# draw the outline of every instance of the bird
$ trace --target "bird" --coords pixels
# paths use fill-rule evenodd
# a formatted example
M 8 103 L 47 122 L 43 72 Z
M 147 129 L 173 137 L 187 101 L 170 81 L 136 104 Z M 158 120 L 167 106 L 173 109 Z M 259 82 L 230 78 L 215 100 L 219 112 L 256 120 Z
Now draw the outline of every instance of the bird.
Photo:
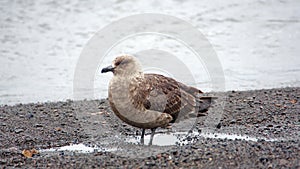
M 197 88 L 186 85 L 170 77 L 152 73 L 143 73 L 140 61 L 134 56 L 126 54 L 119 55 L 112 61 L 112 65 L 106 67 L 101 70 L 101 73 L 113 72 L 113 76 L 109 82 L 108 97 L 109 103 L 112 110 L 118 118 L 130 125 L 142 129 L 140 144 L 144 144 L 145 129 L 151 129 L 151 135 L 149 145 L 152 145 L 153 138 L 155 134 L 155 131 L 158 127 L 165 128 L 175 122 L 180 116 L 184 116 L 192 112 L 197 112 L 197 116 L 205 116 L 215 97 L 203 96 L 203 92 Z

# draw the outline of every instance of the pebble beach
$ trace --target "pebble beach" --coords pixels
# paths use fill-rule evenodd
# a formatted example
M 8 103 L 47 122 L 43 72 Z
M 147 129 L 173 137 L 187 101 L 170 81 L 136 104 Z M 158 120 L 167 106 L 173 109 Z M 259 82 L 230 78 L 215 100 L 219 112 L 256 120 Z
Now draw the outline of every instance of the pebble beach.
M 0 110 L 0 133 L 1 137 L 0 152 L 0 162 L 1 168 L 153 168 L 261 168 L 299 168 L 299 153 L 300 105 L 299 101 L 300 88 L 280 88 L 276 89 L 243 91 L 231 91 L 224 93 L 226 97 L 225 106 L 220 123 L 215 128 L 214 132 L 218 133 L 247 135 L 257 139 L 238 138 L 234 139 L 226 138 L 213 138 L 203 137 L 199 134 L 193 136 L 193 143 L 181 145 L 180 144 L 161 146 L 155 144 L 151 146 L 123 141 L 113 142 L 118 138 L 125 139 L 138 137 L 141 133 L 140 129 L 129 126 L 118 119 L 110 109 L 107 99 L 74 101 L 70 100 L 58 102 L 34 103 L 10 105 L 1 105 Z M 66 150 L 58 150 L 59 147 L 80 144 L 95 150 L 89 152 Z M 199 133 L 203 132 L 203 125 L 199 122 L 196 126 Z M 168 131 L 161 129 L 157 132 L 163 135 Z M 208 111 L 219 111 L 213 107 Z M 103 149 L 96 149 L 97 145 Z M 32 153 L 26 154 L 25 150 Z

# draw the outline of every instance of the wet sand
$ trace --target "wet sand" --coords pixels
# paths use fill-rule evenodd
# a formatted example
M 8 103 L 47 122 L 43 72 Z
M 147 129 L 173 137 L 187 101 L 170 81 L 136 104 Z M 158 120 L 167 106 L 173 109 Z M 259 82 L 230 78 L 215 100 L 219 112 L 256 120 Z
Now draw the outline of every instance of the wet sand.
M 0 110 L 0 168 L 11 168 L 15 167 L 26 168 L 97 168 L 101 167 L 110 168 L 148 168 L 152 167 L 179 168 L 191 167 L 198 168 L 300 168 L 300 154 L 300 132 L 300 88 L 281 88 L 277 89 L 248 91 L 234 91 L 226 92 L 226 102 L 220 123 L 213 130 L 217 133 L 237 133 L 259 138 L 257 141 L 240 139 L 232 139 L 197 137 L 193 143 L 184 145 L 156 146 L 141 145 L 125 143 L 117 139 L 132 138 L 140 136 L 140 130 L 122 123 L 111 111 L 106 99 L 96 100 L 73 101 L 23 104 L 11 106 L 1 105 Z M 62 151 L 49 153 L 42 150 L 81 143 L 90 146 L 101 146 L 106 145 L 103 150 L 86 153 Z M 24 157 L 21 150 L 36 148 L 40 152 L 31 158 Z M 196 127 L 199 132 L 203 131 L 203 123 L 199 122 Z M 109 146 L 113 145 L 122 149 L 109 150 Z M 157 131 L 164 134 L 166 130 L 162 129 Z M 213 107 L 210 111 L 216 111 L 220 110 Z M 142 153 L 147 155 L 140 155 Z

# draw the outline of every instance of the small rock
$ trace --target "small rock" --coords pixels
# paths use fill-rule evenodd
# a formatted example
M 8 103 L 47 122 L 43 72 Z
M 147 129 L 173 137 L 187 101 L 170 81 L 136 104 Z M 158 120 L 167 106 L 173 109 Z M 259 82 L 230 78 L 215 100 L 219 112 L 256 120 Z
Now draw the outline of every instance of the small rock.
M 34 127 L 43 127 L 43 125 L 38 123 L 34 125 L 36 126 Z
M 265 163 L 269 161 L 268 158 L 264 157 L 260 157 L 259 160 L 261 163 Z
M 79 140 L 77 138 L 73 140 L 73 144 L 78 144 L 79 142 Z
M 283 105 L 277 104 L 273 104 L 277 107 L 281 107 Z
M 148 161 L 147 160 L 146 165 L 151 166 L 155 166 L 155 162 L 151 161 Z
M 5 163 L 6 165 L 6 160 L 4 159 L 0 159 L 0 164 L 4 165 Z
M 235 124 L 236 122 L 236 120 L 234 119 L 230 121 L 230 124 Z
M 31 113 L 29 113 L 25 116 L 28 118 L 29 118 L 29 119 L 34 117 L 35 116 Z
M 285 165 L 289 163 L 289 161 L 285 159 L 280 159 L 279 162 L 280 165 Z
M 60 151 L 59 154 L 60 156 L 64 156 L 65 155 L 64 151 Z
M 22 153 L 25 157 L 30 158 L 34 156 L 32 155 L 38 154 L 40 154 L 38 153 L 40 152 L 35 149 L 28 150 L 24 149 L 22 152 Z
M 297 101 L 296 99 L 292 99 L 291 101 L 290 99 L 290 103 L 294 104 L 298 102 Z
M 218 123 L 216 127 L 218 129 L 222 128 L 221 127 L 221 123 Z
M 282 126 L 279 125 L 275 126 L 275 128 L 282 128 L 280 127 Z
M 24 131 L 23 129 L 17 129 L 16 128 L 15 133 L 18 134 Z

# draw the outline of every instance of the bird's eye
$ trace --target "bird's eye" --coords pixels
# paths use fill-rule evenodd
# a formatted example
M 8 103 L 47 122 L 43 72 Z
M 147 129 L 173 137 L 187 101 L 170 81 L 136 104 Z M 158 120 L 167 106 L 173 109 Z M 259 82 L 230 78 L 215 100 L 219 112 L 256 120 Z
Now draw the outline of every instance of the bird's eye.
M 124 60 L 118 60 L 115 62 L 115 66 L 122 65 L 124 65 L 128 63 L 130 61 L 126 60 L 122 59 Z
M 118 60 L 115 64 L 115 66 L 121 65 L 120 64 L 123 62 L 119 60 L 119 62 Z

